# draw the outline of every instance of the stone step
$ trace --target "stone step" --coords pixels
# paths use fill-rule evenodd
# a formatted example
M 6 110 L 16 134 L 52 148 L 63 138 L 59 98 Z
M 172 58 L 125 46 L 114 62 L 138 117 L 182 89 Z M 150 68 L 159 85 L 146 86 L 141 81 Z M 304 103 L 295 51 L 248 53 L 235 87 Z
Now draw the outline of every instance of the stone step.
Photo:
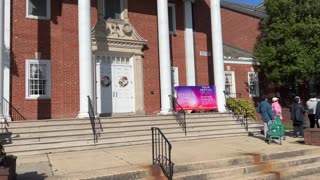
M 72 130 L 87 129 L 91 129 L 91 125 L 90 122 L 86 122 L 88 123 L 74 124 L 55 125 L 45 126 L 26 127 L 12 128 L 8 128 L 9 132 L 11 132 L 15 134 L 20 133 L 40 132 L 55 131 Z M 171 125 L 175 126 L 179 123 L 174 120 L 165 120 L 163 121 L 143 121 L 127 123 L 117 123 L 105 122 L 101 123 L 101 125 L 103 129 L 108 128 L 113 128 L 132 127 L 139 126 L 137 127 L 150 126 L 158 126 L 166 124 L 164 125 L 168 126 Z M 202 125 L 203 126 L 215 126 L 234 125 L 238 125 L 239 123 L 233 120 L 211 121 L 205 119 L 205 120 L 187 122 L 187 126 L 190 127 Z M 248 126 L 256 125 L 258 124 L 250 122 Z M 97 127 L 101 126 L 97 122 L 96 127 Z
M 307 163 L 302 161 L 299 162 L 303 162 L 301 165 L 295 164 L 297 166 L 291 167 L 287 170 L 286 176 L 281 176 L 285 179 L 290 179 L 297 176 L 300 170 L 303 175 L 313 173 L 318 170 L 320 163 L 314 162 L 318 157 L 320 152 L 318 148 L 309 148 L 305 149 L 301 149 L 293 151 L 286 151 L 266 154 L 260 155 L 260 159 L 270 159 L 274 160 L 281 156 L 287 159 L 288 162 L 297 160 L 298 158 L 303 159 L 303 157 L 298 157 L 301 155 L 311 154 L 305 159 L 312 159 L 313 155 L 315 159 L 311 161 L 308 160 L 309 164 L 305 164 Z M 174 169 L 175 173 L 174 174 L 173 179 L 179 179 L 179 173 L 183 174 L 190 171 L 207 169 L 210 168 L 218 168 L 222 169 L 225 168 L 241 166 L 255 166 L 255 162 L 257 161 L 257 157 L 254 155 L 242 155 L 229 158 L 216 160 L 205 162 L 199 162 L 180 164 L 175 164 Z M 118 168 L 113 171 L 97 170 L 93 171 L 96 173 L 76 173 L 69 175 L 53 177 L 49 177 L 49 179 L 74 179 L 72 178 L 78 179 L 83 178 L 86 174 L 90 174 L 90 176 L 84 178 L 88 179 L 132 179 L 147 180 L 153 179 L 150 175 L 150 167 L 141 167 Z M 232 180 L 237 179 L 275 179 L 275 175 L 271 173 L 265 172 L 254 173 L 241 176 L 229 172 L 226 177 L 217 179 L 228 179 Z M 203 175 L 203 176 L 184 178 L 181 179 L 199 179 L 208 180 L 213 178 Z M 284 158 L 282 162 L 286 161 Z
M 112 117 L 100 118 L 102 130 L 96 129 L 101 134 L 98 139 L 98 143 L 94 143 L 91 125 L 89 119 L 75 119 L 53 120 L 45 120 L 21 122 L 13 122 L 7 130 L 11 130 L 11 140 L 12 144 L 5 145 L 6 151 L 10 153 L 21 154 L 32 154 L 54 152 L 59 152 L 79 150 L 83 150 L 107 147 L 117 147 L 141 144 L 150 144 L 151 134 L 151 127 L 159 127 L 165 134 L 169 140 L 173 142 L 178 141 L 187 141 L 191 140 L 248 135 L 249 132 L 230 115 L 226 113 L 196 113 L 192 114 L 187 114 L 187 136 L 172 115 L 168 116 L 144 116 L 122 117 Z M 253 122 L 249 122 L 249 129 L 253 132 L 259 132 L 261 126 Z
M 30 138 L 39 138 L 51 136 L 62 136 L 75 135 L 88 134 L 92 133 L 92 129 L 91 126 L 81 127 L 83 126 L 78 126 L 76 127 L 70 127 L 70 129 L 66 129 L 54 130 L 46 131 L 45 129 L 36 131 L 22 130 L 21 128 L 21 132 L 13 132 L 13 140 L 17 139 Z M 228 123 L 224 125 L 216 125 L 204 123 L 205 124 L 199 123 L 194 123 L 192 124 L 187 124 L 187 131 L 213 130 L 230 129 L 235 129 L 239 128 L 243 129 L 244 128 L 240 125 L 236 123 Z M 104 132 L 101 133 L 125 132 L 150 130 L 151 126 L 147 124 L 148 125 L 133 126 L 113 127 L 103 127 L 102 131 Z M 159 127 L 164 130 L 169 129 L 173 131 L 174 129 L 178 132 L 182 130 L 181 129 L 178 125 L 177 123 L 171 123 L 169 124 L 152 124 L 152 126 Z M 251 128 L 260 128 L 260 125 L 254 124 L 249 124 L 250 129 Z M 97 131 L 101 131 L 102 130 L 97 129 Z
M 136 139 L 136 137 L 133 141 L 119 142 L 112 142 L 108 141 L 105 143 L 100 138 L 97 144 L 90 143 L 86 144 L 82 143 L 81 144 L 72 143 L 68 143 L 63 142 L 59 145 L 54 146 L 54 147 L 49 144 L 49 148 L 42 144 L 42 149 L 40 148 L 36 149 L 32 149 L 33 147 L 30 148 L 26 150 L 23 146 L 21 148 L 16 146 L 6 147 L 6 152 L 8 152 L 8 154 L 13 154 L 17 156 L 26 156 L 38 154 L 52 153 L 61 152 L 66 152 L 77 151 L 88 150 L 106 148 L 122 147 L 136 145 L 140 145 L 151 144 L 151 137 L 149 137 L 149 139 L 142 140 L 140 139 Z M 238 136 L 247 136 L 247 133 L 236 133 L 232 134 L 228 133 L 230 134 L 215 134 L 202 136 L 198 136 L 182 137 L 182 136 L 170 139 L 170 142 L 174 142 L 187 141 L 196 140 L 207 139 L 222 138 Z M 68 146 L 60 146 L 63 144 L 64 143 Z
M 258 162 L 252 163 L 248 163 L 244 165 L 232 166 L 220 168 L 199 169 L 195 171 L 191 171 L 179 173 L 175 174 L 175 179 L 183 180 L 184 179 L 202 179 L 202 177 L 206 177 L 208 179 L 231 179 L 247 175 L 247 174 L 256 173 L 260 171 L 276 171 L 279 169 L 283 169 L 290 168 L 294 166 L 298 166 L 318 162 L 320 159 L 320 153 L 314 154 L 287 158 L 257 163 Z M 227 177 L 231 175 L 231 177 Z
M 301 177 L 305 175 L 317 174 L 320 170 L 320 162 L 314 162 L 316 163 L 305 164 L 288 168 L 283 169 L 279 169 L 275 171 L 271 172 L 265 171 L 267 172 L 258 173 L 247 175 L 243 177 L 238 177 L 236 178 L 240 180 L 266 180 L 264 179 L 277 180 L 279 179 L 284 180 L 290 180 L 297 177 Z M 231 180 L 236 177 L 229 177 L 227 178 L 223 178 L 223 180 Z
M 76 124 L 84 122 L 85 123 L 90 122 L 89 118 L 80 119 L 74 118 L 72 119 L 57 119 L 39 120 L 17 121 L 15 121 L 9 122 L 9 128 L 18 127 L 24 127 L 29 126 L 27 127 L 39 126 L 58 125 L 67 124 L 71 124 L 75 123 Z M 112 117 L 100 117 L 98 118 L 102 121 L 114 122 L 112 121 L 119 122 L 124 122 L 150 120 L 164 120 L 173 119 L 175 118 L 171 115 L 160 115 L 156 116 L 148 115 L 145 115 L 141 116 L 134 116 Z M 210 118 L 214 120 L 218 118 L 225 117 L 229 118 L 233 117 L 226 113 L 193 113 L 191 114 L 186 114 L 186 119 L 193 119 Z
M 8 144 L 5 146 L 6 148 L 10 147 L 25 146 L 32 146 L 36 144 L 43 144 L 66 143 L 70 143 L 74 141 L 93 141 L 93 134 L 84 134 L 82 135 L 71 135 L 67 136 L 47 137 L 42 137 L 34 138 L 14 139 L 12 144 Z M 176 129 L 166 129 L 162 132 L 165 132 L 166 136 L 169 140 L 179 137 L 188 139 L 192 137 L 209 136 L 213 136 L 223 134 L 229 134 L 242 133 L 248 135 L 247 131 L 243 129 L 231 129 L 227 130 L 223 129 L 218 131 L 212 131 L 212 130 L 208 132 L 204 131 L 192 131 L 188 132 L 186 137 L 184 132 L 180 130 Z M 135 138 L 138 140 L 144 138 L 151 139 L 151 130 L 138 131 L 140 132 L 135 131 L 123 133 L 122 132 L 114 133 L 108 133 L 104 132 L 99 135 L 98 139 L 99 141 L 104 140 L 112 142 L 113 139 L 120 139 L 124 141 L 129 140 L 126 138 Z

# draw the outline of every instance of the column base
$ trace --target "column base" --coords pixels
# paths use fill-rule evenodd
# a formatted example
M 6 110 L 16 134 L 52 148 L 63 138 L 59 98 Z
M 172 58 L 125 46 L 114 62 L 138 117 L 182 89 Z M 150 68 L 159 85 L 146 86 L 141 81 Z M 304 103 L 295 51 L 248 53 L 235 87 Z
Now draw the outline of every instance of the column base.
M 83 112 L 80 112 L 77 117 L 77 118 L 81 119 L 85 118 L 89 118 L 89 114 L 86 112 L 87 113 Z
M 157 114 L 160 115 L 170 115 L 174 112 L 173 111 L 172 109 L 168 109 L 166 110 L 162 110 Z
M 9 116 L 5 116 L 7 115 L 0 117 L 0 122 L 2 123 L 7 122 L 11 122 L 12 120 L 13 119 Z
M 218 106 L 218 112 L 223 113 L 227 112 L 227 109 L 225 107 L 221 107 L 219 108 Z

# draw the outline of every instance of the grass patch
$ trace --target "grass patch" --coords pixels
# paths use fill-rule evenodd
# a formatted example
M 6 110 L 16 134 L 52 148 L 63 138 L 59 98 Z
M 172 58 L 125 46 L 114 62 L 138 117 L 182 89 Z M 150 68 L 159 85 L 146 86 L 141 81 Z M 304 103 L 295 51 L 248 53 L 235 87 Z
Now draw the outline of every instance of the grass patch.
M 286 130 L 293 130 L 293 125 L 291 124 L 284 124 L 285 131 Z

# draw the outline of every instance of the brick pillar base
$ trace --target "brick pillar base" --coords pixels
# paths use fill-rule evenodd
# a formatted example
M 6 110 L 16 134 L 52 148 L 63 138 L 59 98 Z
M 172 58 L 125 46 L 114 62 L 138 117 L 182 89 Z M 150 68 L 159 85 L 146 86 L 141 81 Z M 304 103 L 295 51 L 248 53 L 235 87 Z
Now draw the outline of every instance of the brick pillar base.
M 305 144 L 309 145 L 313 145 L 320 146 L 320 129 L 307 128 L 309 129 L 304 129 L 304 138 Z

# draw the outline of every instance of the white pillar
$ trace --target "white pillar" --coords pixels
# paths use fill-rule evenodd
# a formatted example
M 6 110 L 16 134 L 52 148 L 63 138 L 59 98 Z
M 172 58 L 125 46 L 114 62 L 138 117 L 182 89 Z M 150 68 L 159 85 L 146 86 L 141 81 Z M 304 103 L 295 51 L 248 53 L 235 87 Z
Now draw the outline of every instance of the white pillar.
M 157 0 L 157 4 L 158 26 L 159 51 L 160 67 L 160 73 L 161 105 L 161 110 L 160 114 L 167 114 L 171 112 L 172 108 L 171 101 L 168 95 L 172 95 L 171 72 L 170 50 L 169 38 L 169 34 L 168 13 L 168 0 Z
M 196 70 L 195 62 L 194 45 L 193 26 L 192 4 L 195 1 L 193 0 L 184 0 L 184 12 L 185 18 L 184 16 L 185 26 L 185 48 L 186 68 L 186 73 L 187 85 L 190 86 L 195 86 L 196 84 L 196 75 L 195 68 Z
M 91 22 L 90 24 L 91 16 L 90 11 L 91 5 L 90 0 L 78 0 L 78 18 L 79 40 L 79 81 L 80 87 L 79 85 L 80 91 L 80 111 L 78 117 L 80 118 L 89 117 L 88 110 L 89 110 L 88 105 L 88 100 L 87 96 L 91 96 L 90 97 L 92 101 L 94 96 L 93 89 L 93 66 L 92 55 L 91 32 Z
M 0 120 L 1 122 L 5 120 L 3 112 L 3 108 L 4 100 L 3 102 L 4 88 L 4 24 L 4 0 L 0 0 Z
M 214 71 L 214 79 L 216 88 L 216 92 L 218 111 L 221 112 L 226 112 L 225 103 L 226 105 L 225 97 L 223 92 L 225 89 L 225 77 L 224 72 L 223 51 L 222 36 L 221 23 L 220 2 L 220 0 L 211 0 L 210 4 L 211 12 L 211 20 L 212 40 L 212 44 Z

